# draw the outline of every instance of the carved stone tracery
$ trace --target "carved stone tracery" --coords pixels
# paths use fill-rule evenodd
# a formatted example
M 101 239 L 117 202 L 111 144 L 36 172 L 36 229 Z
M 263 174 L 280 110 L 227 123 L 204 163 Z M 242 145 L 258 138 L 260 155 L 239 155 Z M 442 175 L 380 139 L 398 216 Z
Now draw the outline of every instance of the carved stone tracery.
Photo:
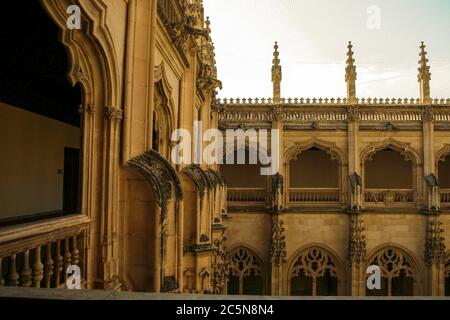
M 439 266 L 445 262 L 445 253 L 446 249 L 445 242 L 445 238 L 443 237 L 444 231 L 442 227 L 442 222 L 438 220 L 436 221 L 429 221 L 427 227 L 426 234 L 427 232 L 425 247 L 425 261 L 428 266 L 434 265 Z
M 284 223 L 282 220 L 275 222 L 272 228 L 272 236 L 270 254 L 272 261 L 275 265 L 275 266 L 279 266 L 286 262 L 287 251 L 286 246 L 285 230 Z
M 376 265 L 380 267 L 382 277 L 389 279 L 400 277 L 403 270 L 405 276 L 410 277 L 415 277 L 415 271 L 412 262 L 409 257 L 402 252 L 396 248 L 392 247 L 385 247 L 377 252 L 375 256 L 370 260 L 370 265 Z
M 307 277 L 315 279 L 322 277 L 327 273 L 332 277 L 337 278 L 337 272 L 336 261 L 326 252 L 320 248 L 316 247 L 311 247 L 301 253 L 294 263 L 293 268 L 291 272 L 290 278 L 299 277 L 303 273 Z

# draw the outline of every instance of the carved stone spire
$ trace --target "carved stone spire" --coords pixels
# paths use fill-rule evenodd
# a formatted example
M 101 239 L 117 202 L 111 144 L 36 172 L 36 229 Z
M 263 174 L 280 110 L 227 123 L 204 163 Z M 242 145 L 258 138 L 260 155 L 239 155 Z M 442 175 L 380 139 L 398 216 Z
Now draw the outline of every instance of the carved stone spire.
M 418 80 L 420 84 L 420 97 L 423 103 L 427 103 L 431 102 L 430 91 L 430 82 L 431 78 L 430 67 L 428 64 L 429 61 L 426 57 L 427 53 L 425 50 L 426 46 L 425 46 L 423 41 L 421 42 L 420 51 L 419 57 L 420 55 L 419 65 L 418 72 L 419 70 L 418 76 Z
M 356 101 L 356 82 L 357 76 L 356 67 L 354 64 L 355 61 L 353 57 L 354 52 L 352 50 L 353 46 L 350 40 L 347 48 L 348 48 L 346 65 L 345 74 L 345 80 L 347 84 L 347 100 L 351 103 L 355 103 Z
M 278 48 L 278 44 L 279 43 L 275 42 L 274 49 L 273 58 L 272 71 L 273 93 L 273 99 L 274 103 L 279 103 L 281 100 L 281 87 L 282 73 L 282 69 L 280 63 Z

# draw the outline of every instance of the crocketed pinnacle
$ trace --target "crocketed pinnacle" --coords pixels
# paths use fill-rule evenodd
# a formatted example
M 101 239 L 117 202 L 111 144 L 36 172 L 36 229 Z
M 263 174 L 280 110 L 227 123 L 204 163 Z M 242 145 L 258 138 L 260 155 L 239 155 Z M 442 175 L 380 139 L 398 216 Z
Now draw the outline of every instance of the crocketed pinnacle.
M 346 69 L 345 80 L 347 81 L 352 80 L 356 80 L 356 76 L 357 76 L 356 70 L 355 61 L 353 57 L 354 52 L 352 51 L 353 47 L 353 46 L 350 40 L 347 48 L 348 48 L 346 65 Z
M 423 41 L 421 43 L 419 57 L 420 55 L 419 65 L 418 72 L 419 70 L 418 79 L 419 81 L 424 80 L 430 80 L 431 78 L 430 67 L 428 64 L 429 61 L 426 56 L 427 56 L 427 52 L 425 50 L 426 47 Z
M 278 49 L 278 44 L 279 43 L 275 42 L 274 49 L 273 57 L 272 70 L 273 93 L 273 98 L 275 102 L 278 102 L 281 98 L 281 88 L 282 72 L 282 68 L 280 64 L 279 54 Z

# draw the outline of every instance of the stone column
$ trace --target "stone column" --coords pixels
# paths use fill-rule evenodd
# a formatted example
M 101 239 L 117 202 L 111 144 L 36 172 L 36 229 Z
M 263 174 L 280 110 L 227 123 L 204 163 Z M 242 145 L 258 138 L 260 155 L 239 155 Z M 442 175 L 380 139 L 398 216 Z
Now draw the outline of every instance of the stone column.
M 117 236 L 118 232 L 118 209 L 119 159 L 120 123 L 123 117 L 123 112 L 121 108 L 112 106 L 105 107 L 105 114 L 103 158 L 103 179 L 101 228 L 102 241 L 103 273 L 104 289 L 117 291 L 121 289 L 121 284 L 119 279 L 118 240 Z
M 441 296 L 445 295 L 445 240 L 443 236 L 442 222 L 440 220 L 440 207 L 439 184 L 435 174 L 436 170 L 434 155 L 434 143 L 433 139 L 434 135 L 434 113 L 431 106 L 424 106 L 422 112 L 423 134 L 423 148 L 424 170 L 426 185 L 426 190 L 424 190 L 426 221 L 427 219 L 425 246 L 425 261 L 428 267 L 428 284 L 429 282 L 428 294 L 435 296 Z
M 284 275 L 286 271 L 286 250 L 285 227 L 283 208 L 283 178 L 280 174 L 276 174 L 272 178 L 272 235 L 270 252 L 271 262 L 271 295 L 276 296 L 280 296 L 284 294 Z
M 365 240 L 362 216 L 363 201 L 362 192 L 361 168 L 359 156 L 358 137 L 359 139 L 359 113 L 357 105 L 352 105 L 348 107 L 347 117 L 348 121 L 348 155 L 350 192 L 348 211 L 350 220 L 348 254 L 348 260 L 350 268 L 350 294 L 353 296 L 365 296 L 365 276 L 366 254 L 366 244 Z

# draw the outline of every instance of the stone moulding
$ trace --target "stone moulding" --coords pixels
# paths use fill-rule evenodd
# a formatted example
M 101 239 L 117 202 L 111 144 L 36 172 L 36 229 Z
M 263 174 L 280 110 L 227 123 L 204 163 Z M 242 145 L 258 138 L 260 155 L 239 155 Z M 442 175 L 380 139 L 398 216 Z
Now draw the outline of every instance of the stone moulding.
M 223 110 L 219 115 L 219 123 L 225 126 L 233 123 L 248 124 L 254 125 L 258 124 L 263 125 L 278 120 L 291 124 L 301 124 L 315 122 L 345 122 L 352 119 L 356 119 L 360 122 L 385 123 L 395 122 L 397 123 L 430 121 L 430 119 L 436 123 L 443 122 L 450 122 L 450 105 L 446 104 L 431 105 L 425 106 L 421 104 L 397 105 L 390 105 L 382 104 L 374 106 L 374 105 L 322 104 L 314 104 L 295 105 L 283 104 L 279 105 L 271 104 L 244 104 L 223 104 L 218 106 Z M 276 118 L 271 110 L 276 106 L 278 111 Z M 355 118 L 352 109 L 357 109 L 358 116 Z M 428 113 L 423 111 L 428 109 Z
M 193 164 L 185 168 L 181 171 L 184 173 L 192 180 L 199 193 L 200 198 L 203 199 L 206 191 L 207 189 L 211 189 L 214 185 L 214 181 L 212 181 L 211 177 L 207 175 L 205 171 L 198 165 L 197 164 Z
M 181 200 L 183 196 L 181 185 L 179 178 L 173 167 L 160 155 L 156 151 L 150 150 L 141 155 L 134 158 L 128 161 L 128 166 L 137 170 L 152 184 L 159 204 L 161 208 L 165 207 L 169 199 L 176 198 L 177 200 Z

